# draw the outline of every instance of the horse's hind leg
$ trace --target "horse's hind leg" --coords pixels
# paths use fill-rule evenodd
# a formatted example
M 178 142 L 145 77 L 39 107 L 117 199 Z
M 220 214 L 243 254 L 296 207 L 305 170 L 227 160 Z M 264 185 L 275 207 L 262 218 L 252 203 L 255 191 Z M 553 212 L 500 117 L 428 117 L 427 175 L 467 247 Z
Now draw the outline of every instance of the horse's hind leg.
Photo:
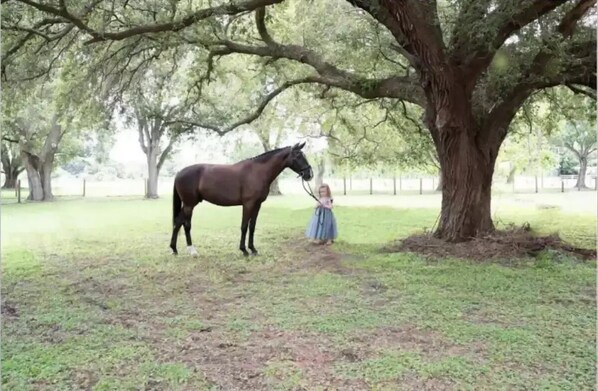
M 174 220 L 173 225 L 173 229 L 170 246 L 171 249 L 173 254 L 176 255 L 178 254 L 177 248 L 177 244 L 178 234 L 180 229 L 184 222 L 184 218 L 182 210 Z
M 184 221 L 183 225 L 186 238 L 187 248 L 188 253 L 193 256 L 199 255 L 196 249 L 192 244 L 191 233 L 191 223 L 193 211 L 193 207 L 183 207 L 182 212 L 184 217 Z
M 242 251 L 244 256 L 248 256 L 249 254 L 247 251 L 245 241 L 246 243 L 246 236 L 249 223 L 253 207 L 253 205 L 248 204 L 244 204 L 243 207 L 241 229 L 241 236 L 239 249 Z
M 261 203 L 259 203 L 254 206 L 249 224 L 249 232 L 248 247 L 251 251 L 253 256 L 258 254 L 258 252 L 254 246 L 254 236 L 258 215 L 261 207 Z

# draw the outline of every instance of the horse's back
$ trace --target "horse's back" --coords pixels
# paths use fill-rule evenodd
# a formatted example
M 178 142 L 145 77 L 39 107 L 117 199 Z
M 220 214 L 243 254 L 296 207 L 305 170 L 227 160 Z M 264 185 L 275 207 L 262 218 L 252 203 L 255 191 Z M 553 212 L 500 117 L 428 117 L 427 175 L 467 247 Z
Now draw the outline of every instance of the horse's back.
M 191 166 L 186 167 L 179 172 L 175 178 L 175 185 L 179 190 L 179 187 L 189 192 L 196 193 L 200 201 L 204 200 L 211 203 L 222 206 L 241 205 L 241 177 L 239 168 L 235 165 L 213 164 L 196 164 Z

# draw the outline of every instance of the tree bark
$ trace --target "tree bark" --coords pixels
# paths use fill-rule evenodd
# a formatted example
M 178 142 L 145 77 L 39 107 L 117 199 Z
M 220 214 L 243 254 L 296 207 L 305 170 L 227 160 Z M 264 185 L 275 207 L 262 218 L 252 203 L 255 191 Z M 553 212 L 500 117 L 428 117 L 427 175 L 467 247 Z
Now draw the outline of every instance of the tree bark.
M 50 131 L 46 137 L 42 148 L 39 153 L 35 152 L 29 141 L 21 142 L 19 145 L 21 153 L 21 159 L 25 166 L 27 173 L 30 193 L 27 200 L 36 201 L 49 201 L 53 200 L 51 175 L 54 167 L 55 156 L 57 152 L 59 143 L 64 135 L 62 127 L 58 122 L 58 117 L 55 115 L 52 119 Z
M 26 200 L 33 201 L 43 201 L 44 195 L 41 177 L 39 171 L 39 160 L 36 156 L 22 150 L 22 159 L 24 163 L 27 174 L 29 189 L 29 194 Z
M 442 163 L 442 179 L 443 183 L 441 211 L 439 224 L 434 236 L 453 242 L 464 241 L 484 234 L 494 230 L 494 225 L 491 218 L 491 188 L 494 169 L 494 160 L 486 164 L 481 163 L 484 161 L 480 151 L 473 140 L 466 142 L 467 138 L 466 135 L 460 137 L 462 151 L 452 154 L 443 154 Z
M 585 178 L 587 173 L 587 169 L 588 161 L 587 156 L 581 156 L 579 160 L 580 168 L 576 185 L 574 186 L 579 189 L 586 188 L 587 188 L 585 181 Z
M 3 143 L 2 146 L 1 156 L 2 166 L 5 176 L 5 181 L 1 188 L 6 189 L 13 189 L 16 187 L 17 179 L 20 174 L 24 169 L 21 158 L 17 152 L 12 148 L 8 145 Z
M 151 199 L 155 199 L 159 198 L 158 193 L 158 177 L 159 173 L 158 162 L 158 152 L 157 147 L 152 146 L 148 150 L 147 156 L 148 172 L 148 177 L 147 192 L 145 197 Z
M 24 169 L 23 167 L 11 167 L 7 170 L 5 170 L 5 181 L 3 185 L 2 186 L 3 189 L 14 189 L 16 186 L 18 177 Z

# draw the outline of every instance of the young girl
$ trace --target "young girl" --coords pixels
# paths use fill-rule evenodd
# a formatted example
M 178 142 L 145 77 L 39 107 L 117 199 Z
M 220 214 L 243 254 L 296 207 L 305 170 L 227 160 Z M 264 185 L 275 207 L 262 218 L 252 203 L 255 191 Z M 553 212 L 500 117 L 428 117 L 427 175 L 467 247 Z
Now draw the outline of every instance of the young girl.
M 335 217 L 332 212 L 333 202 L 330 189 L 327 184 L 323 184 L 318 188 L 319 202 L 315 208 L 315 212 L 306 230 L 306 237 L 310 239 L 312 242 L 321 244 L 325 243 L 330 246 L 337 236 L 337 229 Z

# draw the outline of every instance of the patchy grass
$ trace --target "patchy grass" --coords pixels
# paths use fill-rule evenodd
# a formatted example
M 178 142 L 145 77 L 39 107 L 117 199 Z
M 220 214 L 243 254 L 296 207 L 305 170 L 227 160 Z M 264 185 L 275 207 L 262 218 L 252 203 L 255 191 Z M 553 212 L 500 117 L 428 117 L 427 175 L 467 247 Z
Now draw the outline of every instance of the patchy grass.
M 194 215 L 193 238 L 201 256 L 195 259 L 184 255 L 184 238 L 179 239 L 180 257 L 169 256 L 170 200 L 93 200 L 2 206 L 2 387 L 7 390 L 116 389 L 202 390 L 257 389 L 280 390 L 309 389 L 555 389 L 588 390 L 594 389 L 596 303 L 595 262 L 584 262 L 548 251 L 533 259 L 519 260 L 508 267 L 506 262 L 432 261 L 414 254 L 381 254 L 381 246 L 433 226 L 439 211 L 432 209 L 405 209 L 344 207 L 340 196 L 336 212 L 341 238 L 332 249 L 306 245 L 301 235 L 309 216 L 310 200 L 290 197 L 273 198 L 262 208 L 255 242 L 262 255 L 245 260 L 237 250 L 240 209 L 201 205 Z M 580 247 L 595 248 L 596 217 L 568 214 L 553 210 L 509 209 L 495 216 L 499 224 L 529 222 L 536 233 L 549 234 L 557 228 L 561 237 Z

